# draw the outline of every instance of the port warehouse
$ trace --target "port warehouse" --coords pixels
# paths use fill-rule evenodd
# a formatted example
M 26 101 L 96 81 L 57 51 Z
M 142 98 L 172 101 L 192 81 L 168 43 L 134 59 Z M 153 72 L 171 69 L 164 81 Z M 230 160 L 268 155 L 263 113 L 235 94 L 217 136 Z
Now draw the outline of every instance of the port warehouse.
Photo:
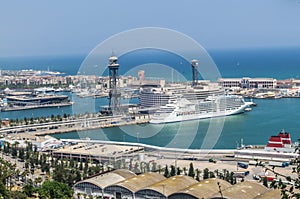
M 119 142 L 112 141 L 90 140 L 66 139 L 62 139 L 59 141 L 70 143 L 81 143 L 81 147 L 73 146 L 75 147 L 66 148 L 53 151 L 52 154 L 54 156 L 64 158 L 64 157 L 71 158 L 92 159 L 95 161 L 101 161 L 102 163 L 109 160 L 116 161 L 120 159 L 138 155 L 141 156 L 145 155 L 162 158 L 178 159 L 193 160 L 207 160 L 207 156 L 211 153 L 221 156 L 228 155 L 228 154 L 233 155 L 233 150 L 202 150 L 184 149 L 180 149 L 160 147 L 144 144 L 139 143 Z M 142 152 L 137 154 L 136 152 Z
M 270 195 L 275 195 L 275 198 L 280 198 L 280 192 L 276 190 L 271 190 L 260 184 L 254 181 L 246 181 L 233 185 L 230 184 L 226 181 L 214 178 L 203 180 L 199 182 L 191 177 L 183 175 L 179 175 L 168 178 L 166 178 L 161 174 L 150 172 L 137 175 L 125 169 L 120 169 L 101 174 L 76 183 L 73 188 L 74 188 L 75 195 L 81 194 L 91 196 L 99 196 L 109 198 L 114 198 L 119 199 L 123 198 L 134 199 L 154 198 L 185 199 L 210 198 L 220 198 L 220 195 L 219 191 L 221 190 L 224 198 L 229 198 L 233 199 L 238 198 L 249 199 L 258 198 L 266 198 Z
M 106 161 L 113 160 L 113 161 L 132 156 L 138 154 L 135 152 L 143 152 L 137 155 L 146 155 L 161 158 L 174 159 L 207 161 L 208 157 L 212 155 L 220 159 L 229 160 L 242 160 L 249 161 L 253 160 L 279 162 L 291 162 L 300 156 L 296 153 L 284 153 L 270 152 L 262 150 L 254 150 L 250 149 L 248 150 L 244 149 L 240 150 L 223 149 L 223 150 L 214 149 L 210 150 L 200 149 L 180 149 L 161 147 L 150 145 L 138 143 L 120 142 L 109 141 L 93 140 L 61 139 L 61 141 L 66 142 L 72 142 L 85 144 L 85 147 L 82 147 L 82 150 L 70 149 L 65 149 L 53 151 L 53 155 L 59 157 L 69 157 L 87 159 L 87 158 L 92 159 L 96 161 Z M 117 147 L 109 149 L 108 146 L 119 146 L 119 148 Z M 105 151 L 101 150 L 101 147 L 107 147 Z M 126 148 L 120 148 L 120 146 L 124 146 Z M 91 146 L 96 145 L 93 147 Z

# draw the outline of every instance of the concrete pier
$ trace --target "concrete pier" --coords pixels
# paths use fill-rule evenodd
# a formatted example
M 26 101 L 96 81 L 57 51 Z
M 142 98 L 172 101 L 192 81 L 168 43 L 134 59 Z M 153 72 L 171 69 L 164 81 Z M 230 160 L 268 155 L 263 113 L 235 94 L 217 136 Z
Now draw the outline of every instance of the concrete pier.
M 10 134 L 25 133 L 29 133 L 33 135 L 38 136 L 56 134 L 69 132 L 76 131 L 88 130 L 92 129 L 105 128 L 120 126 L 129 125 L 141 124 L 148 123 L 150 119 L 148 116 L 137 116 L 133 119 L 124 118 L 123 116 L 106 116 L 104 117 L 94 117 L 88 118 L 70 119 L 57 122 L 50 122 L 38 124 L 32 124 L 19 126 L 9 127 L 5 127 L 0 129 L 0 135 L 4 136 Z

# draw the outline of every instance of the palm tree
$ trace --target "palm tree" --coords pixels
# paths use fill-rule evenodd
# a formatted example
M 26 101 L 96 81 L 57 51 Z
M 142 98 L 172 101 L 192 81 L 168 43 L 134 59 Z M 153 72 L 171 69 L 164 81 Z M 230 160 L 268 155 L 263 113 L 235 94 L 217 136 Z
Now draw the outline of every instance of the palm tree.
M 25 169 L 27 170 L 24 170 L 21 174 L 22 179 L 26 180 L 25 181 L 25 184 L 27 184 L 27 175 L 29 174 L 29 170 Z
M 187 171 L 186 167 L 183 167 L 184 175 L 187 175 Z
M 196 180 L 199 181 L 200 181 L 200 175 L 201 171 L 198 169 L 196 169 Z
M 181 167 L 177 167 L 176 175 L 181 175 L 181 171 L 182 172 L 180 168 Z
M 190 163 L 189 171 L 188 172 L 188 176 L 192 177 L 193 179 L 195 175 L 193 164 L 194 163 Z
M 165 166 L 164 175 L 167 179 L 168 178 L 170 177 L 168 166 L 167 165 Z
M 15 141 L 12 146 L 12 155 L 13 157 L 17 157 L 17 148 L 19 144 L 19 142 L 17 141 Z

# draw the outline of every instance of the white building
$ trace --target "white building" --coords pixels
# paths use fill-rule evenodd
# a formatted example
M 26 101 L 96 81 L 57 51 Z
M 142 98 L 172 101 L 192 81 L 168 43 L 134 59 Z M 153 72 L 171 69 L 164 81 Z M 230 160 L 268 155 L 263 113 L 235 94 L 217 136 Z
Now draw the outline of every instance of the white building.
M 218 82 L 222 87 L 227 88 L 276 88 L 277 84 L 277 80 L 273 78 L 254 78 L 244 77 L 242 78 L 220 78 L 219 77 Z

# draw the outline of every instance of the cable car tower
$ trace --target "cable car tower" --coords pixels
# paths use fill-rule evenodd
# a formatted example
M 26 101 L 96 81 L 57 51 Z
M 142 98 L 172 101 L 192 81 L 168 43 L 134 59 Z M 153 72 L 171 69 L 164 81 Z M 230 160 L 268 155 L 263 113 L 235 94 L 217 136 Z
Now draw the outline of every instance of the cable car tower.
M 194 58 L 191 62 L 192 70 L 192 86 L 196 86 L 198 83 L 198 69 L 199 61 L 195 59 Z
M 109 59 L 109 66 L 108 64 L 109 72 L 109 90 L 110 88 L 109 95 L 109 108 L 111 113 L 114 114 L 118 114 L 120 111 L 120 100 L 121 94 L 117 86 L 118 74 L 119 64 L 117 63 L 118 59 L 119 58 L 113 55 Z

